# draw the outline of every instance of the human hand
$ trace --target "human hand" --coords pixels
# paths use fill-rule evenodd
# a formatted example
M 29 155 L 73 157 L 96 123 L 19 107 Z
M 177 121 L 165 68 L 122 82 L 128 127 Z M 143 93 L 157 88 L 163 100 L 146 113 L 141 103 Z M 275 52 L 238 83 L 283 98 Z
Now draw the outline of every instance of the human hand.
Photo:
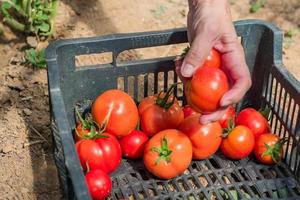
M 192 76 L 198 67 L 202 65 L 208 56 L 211 49 L 214 48 L 221 53 L 222 69 L 227 75 L 229 80 L 232 85 L 229 91 L 224 94 L 220 101 L 220 109 L 212 113 L 200 116 L 200 122 L 204 124 L 213 121 L 219 120 L 225 112 L 227 107 L 232 104 L 237 103 L 244 95 L 251 86 L 251 77 L 245 60 L 243 48 L 237 37 L 232 21 L 229 6 L 227 0 L 189 0 L 189 11 L 187 20 L 188 34 L 188 39 L 191 46 L 183 61 L 182 65 L 175 61 L 177 75 L 184 81 Z

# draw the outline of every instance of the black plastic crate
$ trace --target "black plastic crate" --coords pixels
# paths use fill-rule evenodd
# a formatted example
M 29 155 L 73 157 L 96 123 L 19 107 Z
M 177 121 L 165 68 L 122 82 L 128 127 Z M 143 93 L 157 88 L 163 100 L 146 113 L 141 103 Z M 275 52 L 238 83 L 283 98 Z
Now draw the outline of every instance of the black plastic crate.
M 116 172 L 112 174 L 113 188 L 110 199 L 236 199 L 235 195 L 240 199 L 300 199 L 300 151 L 299 147 L 300 123 L 299 109 L 300 99 L 300 84 L 284 67 L 282 63 L 282 32 L 271 24 L 257 20 L 244 20 L 235 23 L 235 27 L 245 50 L 246 60 L 252 75 L 253 85 L 242 101 L 237 106 L 238 110 L 248 105 L 258 108 L 263 105 L 268 105 L 272 111 L 272 118 L 271 123 L 272 131 L 281 137 L 288 137 L 288 142 L 285 147 L 283 161 L 280 165 L 272 166 L 259 165 L 252 157 L 239 161 L 230 161 L 218 153 L 209 159 L 198 161 L 193 161 L 184 174 L 171 180 L 161 180 L 154 177 L 145 170 L 142 161 L 134 161 L 123 159 L 122 164 Z M 171 79 L 173 83 L 178 81 L 174 68 L 173 57 L 131 61 L 117 62 L 118 55 L 125 50 L 182 43 L 188 42 L 185 28 L 164 31 L 129 34 L 120 34 L 98 37 L 56 41 L 50 44 L 46 51 L 53 136 L 55 145 L 54 154 L 65 198 L 82 200 L 90 198 L 85 184 L 84 177 L 74 146 L 72 131 L 75 126 L 74 108 L 76 103 L 94 99 L 101 93 L 108 89 L 122 87 L 132 95 L 136 101 L 150 93 L 157 93 L 160 80 L 165 89 Z M 112 63 L 103 65 L 85 66 L 79 68 L 75 66 L 75 56 L 79 55 L 100 53 L 103 52 L 112 52 Z M 174 92 L 180 100 L 185 101 L 179 88 Z

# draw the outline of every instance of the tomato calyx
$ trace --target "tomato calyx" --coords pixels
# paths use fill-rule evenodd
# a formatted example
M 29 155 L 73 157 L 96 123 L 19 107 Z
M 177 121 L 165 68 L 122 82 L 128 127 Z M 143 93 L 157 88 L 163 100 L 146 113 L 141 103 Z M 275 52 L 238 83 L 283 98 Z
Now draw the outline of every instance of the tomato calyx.
M 271 108 L 267 106 L 266 107 L 259 109 L 258 112 L 260 112 L 263 116 L 263 117 L 269 121 L 271 120 Z
M 155 152 L 159 154 L 159 156 L 155 163 L 156 165 L 160 163 L 159 162 L 163 159 L 164 159 L 168 162 L 172 161 L 171 160 L 170 156 L 172 152 L 173 151 L 168 148 L 167 140 L 164 136 L 162 139 L 161 146 L 160 148 L 156 147 L 152 147 L 151 150 L 151 151 Z
M 75 109 L 75 110 L 78 117 L 82 126 L 83 131 L 85 130 L 89 130 L 88 134 L 84 135 L 80 135 L 75 127 L 75 130 L 76 134 L 82 139 L 92 139 L 104 138 L 108 138 L 109 136 L 102 134 L 106 131 L 106 127 L 111 114 L 113 108 L 111 107 L 102 124 L 100 125 L 96 123 L 96 122 L 89 119 L 87 120 L 82 118 L 76 106 Z M 98 129 L 98 131 L 97 132 L 96 125 Z
M 224 138 L 228 137 L 228 136 L 235 127 L 235 123 L 234 118 L 232 115 L 231 118 L 228 120 L 227 125 L 228 123 L 227 128 L 226 127 L 223 131 L 222 137 Z
M 170 88 L 169 88 L 165 94 L 163 94 L 163 91 L 159 92 L 158 96 L 156 100 L 156 105 L 157 105 L 163 108 L 168 109 L 174 104 L 176 98 L 174 97 L 176 96 L 172 96 L 172 98 L 170 102 L 169 103 L 169 99 L 176 85 L 181 84 L 181 81 L 180 83 L 176 83 L 172 84 Z
M 75 110 L 77 118 L 79 119 L 79 124 L 80 122 L 83 131 L 88 130 L 90 130 L 95 123 L 92 119 L 93 118 L 89 115 L 86 115 L 84 120 L 78 110 L 78 108 L 79 107 L 75 106 Z
M 288 140 L 288 138 L 283 138 L 279 140 L 272 146 L 271 146 L 265 143 L 266 151 L 260 156 L 263 157 L 267 155 L 270 155 L 272 159 L 275 163 L 279 163 L 281 158 L 280 154 L 282 153 L 280 151 L 284 143 L 286 143 Z

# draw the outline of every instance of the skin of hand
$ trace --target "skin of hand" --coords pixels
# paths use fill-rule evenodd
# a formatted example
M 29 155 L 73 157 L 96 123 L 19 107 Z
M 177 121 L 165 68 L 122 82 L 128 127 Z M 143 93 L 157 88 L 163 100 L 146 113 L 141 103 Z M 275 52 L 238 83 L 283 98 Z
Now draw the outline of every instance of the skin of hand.
M 243 48 L 237 37 L 231 17 L 229 5 L 227 0 L 189 0 L 189 11 L 187 21 L 188 39 L 191 46 L 181 65 L 181 62 L 175 62 L 176 68 L 176 72 L 183 82 L 187 79 L 191 78 L 197 68 L 203 64 L 205 59 L 207 58 L 211 49 L 214 48 L 221 53 L 222 69 L 226 74 L 229 80 L 232 85 L 229 91 L 225 93 L 220 101 L 220 109 L 212 113 L 200 116 L 200 122 L 203 124 L 219 120 L 225 112 L 227 107 L 232 104 L 236 103 L 241 99 L 251 86 L 251 79 L 249 70 L 246 63 Z

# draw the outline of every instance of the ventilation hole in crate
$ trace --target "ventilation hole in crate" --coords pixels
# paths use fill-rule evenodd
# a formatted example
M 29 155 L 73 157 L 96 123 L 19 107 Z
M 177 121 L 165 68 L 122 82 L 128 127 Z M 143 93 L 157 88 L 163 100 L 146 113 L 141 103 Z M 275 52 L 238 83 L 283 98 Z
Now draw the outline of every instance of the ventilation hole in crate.
M 241 181 L 235 173 L 230 173 L 231 176 L 235 182 L 240 182 Z
M 183 174 L 187 175 L 191 174 L 190 173 L 189 169 L 186 169 L 183 173 Z
M 168 184 L 168 189 L 173 192 L 176 192 L 177 191 L 177 187 L 173 181 L 169 181 Z
M 209 166 L 206 164 L 208 163 L 202 162 L 201 161 L 200 166 L 201 170 L 205 170 L 203 171 L 208 170 L 209 170 Z
M 300 119 L 299 108 L 299 104 L 295 104 L 295 109 L 294 113 L 292 117 L 293 121 L 292 119 L 292 128 L 291 126 L 292 131 L 296 133 L 297 134 L 296 132 L 297 130 L 296 131 L 296 126 L 299 126 Z M 297 136 L 299 137 L 299 135 L 297 135 Z
M 189 189 L 185 182 L 183 181 L 185 180 L 179 179 L 177 181 L 179 189 L 181 190 L 179 191 L 188 191 Z
M 296 168 L 297 163 L 296 162 L 296 157 L 299 155 L 296 155 L 300 153 L 298 152 L 297 151 L 297 147 L 295 146 L 292 147 L 290 158 L 291 157 L 289 164 L 290 167 L 293 172 Z
M 159 181 L 155 184 L 157 184 L 157 190 L 158 190 L 163 194 L 167 194 L 168 193 L 165 187 L 164 188 L 164 183 L 160 181 Z
M 278 131 L 277 133 L 276 130 L 275 126 L 277 119 L 277 117 L 274 113 L 272 116 L 270 127 L 271 125 L 271 129 L 273 133 L 278 135 Z
M 205 196 L 204 192 L 202 191 L 198 193 L 196 197 L 197 199 L 204 200 L 208 200 Z
M 158 91 L 162 91 L 166 92 L 166 89 L 164 87 L 164 72 L 159 72 L 158 75 Z
M 195 178 L 192 177 L 188 178 L 188 181 L 190 185 L 192 188 L 192 189 L 196 189 L 200 187 L 198 186 L 197 182 L 193 179 Z
M 278 114 L 279 110 L 282 96 L 280 95 L 282 95 L 281 88 L 282 88 L 280 83 L 278 81 L 276 82 L 275 91 L 275 103 L 274 101 L 275 105 L 274 103 L 275 106 L 274 106 L 276 110 L 275 110 Z
M 270 174 L 272 177 L 273 178 L 277 178 L 278 177 L 278 173 L 274 170 L 276 169 L 270 168 L 268 170 Z
M 265 191 L 264 194 L 267 198 L 271 198 L 273 196 L 267 191 Z
M 182 97 L 183 95 L 183 90 L 184 92 L 183 88 L 183 84 L 178 84 L 177 87 L 177 95 L 178 97 Z M 182 81 L 177 81 L 180 82 Z
M 237 170 L 241 173 L 240 174 L 244 180 L 249 181 L 247 180 L 251 180 L 246 171 L 244 171 L 246 170 L 242 168 L 242 169 Z
M 209 185 L 209 183 L 204 175 L 200 175 L 199 177 L 198 175 L 198 180 L 199 180 L 203 187 L 208 187 Z
M 225 184 L 230 184 L 231 182 L 227 176 L 225 174 L 224 176 L 223 174 L 222 179 Z
M 195 195 L 191 193 L 192 194 L 188 194 L 187 197 L 188 200 L 196 200 L 197 197 Z
M 82 68 L 86 66 L 99 65 L 111 64 L 113 60 L 113 53 L 111 52 L 102 52 L 104 53 L 91 54 L 83 55 L 79 55 L 75 56 L 75 66 L 79 68 Z M 106 65 L 105 67 L 107 67 Z
M 130 61 L 148 59 L 161 58 L 173 56 L 181 55 L 183 51 L 188 45 L 188 43 L 179 43 L 181 44 L 176 44 L 160 46 L 151 47 L 139 48 L 122 51 L 117 57 L 117 61 L 118 63 L 126 61 Z M 143 42 L 142 40 L 139 42 Z
M 156 196 L 155 190 L 151 188 L 148 188 L 148 193 L 149 197 L 153 197 Z
M 194 173 L 192 172 L 198 172 L 199 170 L 197 165 L 194 161 L 194 163 L 192 163 L 189 167 L 190 172 Z
M 139 191 L 138 194 L 138 199 L 145 199 L 145 195 L 143 191 Z
M 292 189 L 296 195 L 300 196 L 300 188 L 299 187 L 296 187 L 292 188 Z
M 134 89 L 134 85 L 135 77 L 133 76 L 129 76 L 128 79 L 127 92 L 133 99 L 134 97 L 134 91 L 135 93 Z
M 208 173 L 208 176 L 211 180 L 213 184 L 219 184 L 219 182 L 216 175 L 214 173 L 210 173 L 209 175 Z
M 279 116 L 281 116 L 282 119 L 283 114 L 287 112 L 285 112 L 286 110 L 285 106 L 286 102 L 286 97 L 287 93 L 285 89 L 283 87 L 281 88 L 280 103 L 279 108 L 280 108 L 278 112 Z
M 287 149 L 286 154 L 286 162 L 289 163 L 290 163 L 291 159 L 292 149 L 293 143 L 293 139 L 289 134 L 289 136 L 288 140 L 286 144 L 287 146 L 286 151 Z
M 149 180 L 149 177 L 144 169 L 138 169 L 138 172 L 143 180 Z
M 117 80 L 117 89 L 124 91 L 124 77 L 118 77 Z
M 260 174 L 266 179 L 271 179 L 272 177 L 270 173 L 268 173 L 268 169 L 263 168 L 259 170 Z
M 290 174 L 286 168 L 286 167 L 283 166 L 283 165 L 279 165 L 277 166 L 280 171 L 283 175 L 285 177 L 290 177 Z
M 149 73 L 148 75 L 148 79 L 147 83 L 148 81 L 148 86 L 147 91 L 148 89 L 148 94 L 146 95 L 150 96 L 154 94 L 154 74 L 153 73 Z
M 168 87 L 170 87 L 173 83 L 174 85 L 174 81 L 175 77 L 174 76 L 175 72 L 171 70 L 171 71 L 166 72 L 168 73 Z
M 140 102 L 144 97 L 144 81 L 145 75 L 143 74 L 141 75 L 139 75 L 138 78 L 138 83 L 137 88 L 138 86 L 137 93 L 138 91 L 137 101 Z
M 249 186 L 252 191 L 256 197 L 261 197 L 260 193 L 259 192 L 255 185 L 251 185 L 253 186 Z
M 217 169 L 221 169 L 221 167 L 218 163 L 214 158 L 210 158 L 209 161 L 214 168 Z
M 243 198 L 248 199 L 252 198 L 251 197 L 251 194 L 245 186 L 244 185 L 240 187 L 240 190 L 243 196 Z
M 137 60 L 141 59 L 140 58 L 140 55 L 137 54 L 139 53 L 134 50 L 126 50 L 118 54 L 117 58 L 116 60 L 118 64 L 122 62 Z

